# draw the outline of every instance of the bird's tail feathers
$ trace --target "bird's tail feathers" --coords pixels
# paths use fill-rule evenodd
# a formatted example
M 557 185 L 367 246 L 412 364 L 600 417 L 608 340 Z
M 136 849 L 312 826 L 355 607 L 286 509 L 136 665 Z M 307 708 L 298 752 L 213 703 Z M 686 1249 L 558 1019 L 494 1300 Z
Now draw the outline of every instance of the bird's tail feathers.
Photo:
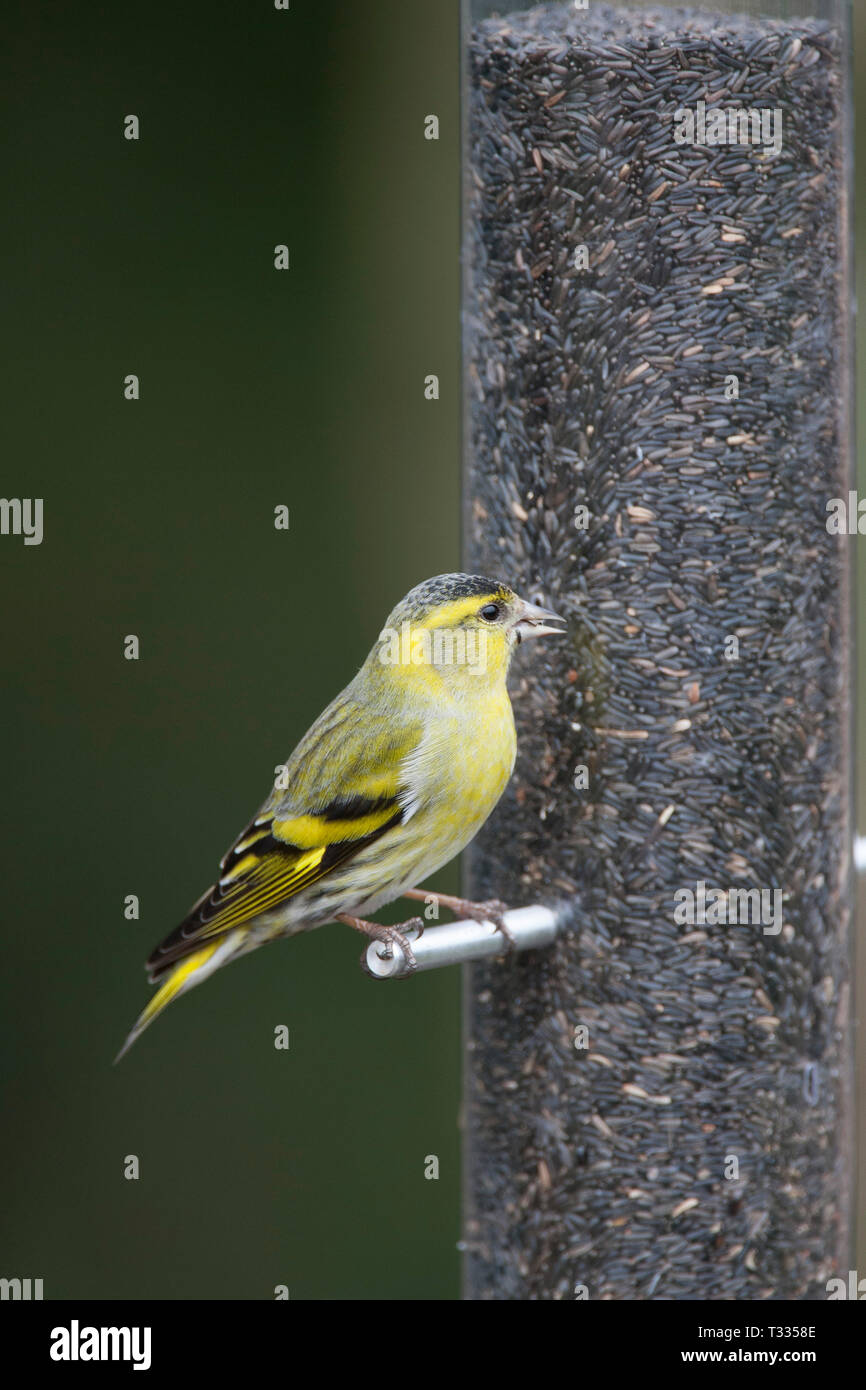
M 122 1058 L 141 1034 L 171 1002 L 208 977 L 235 953 L 245 934 L 243 931 L 235 930 L 189 954 L 175 966 L 165 978 L 140 1015 L 115 1059 L 115 1063 Z

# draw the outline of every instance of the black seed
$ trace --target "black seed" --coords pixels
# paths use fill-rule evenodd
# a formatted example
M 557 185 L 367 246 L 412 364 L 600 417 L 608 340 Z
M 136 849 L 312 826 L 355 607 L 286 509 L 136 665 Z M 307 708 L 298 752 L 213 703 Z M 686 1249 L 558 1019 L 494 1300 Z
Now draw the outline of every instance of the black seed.
M 520 749 L 517 775 L 470 859 L 472 895 L 525 903 L 575 895 L 577 927 L 550 952 L 473 970 L 470 991 L 468 1287 L 473 1298 L 571 1298 L 578 1282 L 596 1298 L 823 1299 L 827 1278 L 848 1269 L 841 1178 L 847 1099 L 849 879 L 848 546 L 826 532 L 825 501 L 848 493 L 848 357 L 844 54 L 838 29 L 808 20 L 703 19 L 688 11 L 624 13 L 593 3 L 587 11 L 548 5 L 477 24 L 470 37 L 466 250 L 467 562 L 570 616 L 570 638 L 517 659 L 513 690 Z M 783 107 L 783 151 L 774 161 L 747 147 L 675 145 L 672 112 L 701 98 L 726 106 Z M 712 886 L 783 888 L 785 930 L 774 938 L 753 927 L 674 925 L 673 893 L 702 879 Z M 589 1025 L 589 1050 L 574 1050 L 573 1026 Z M 741 660 L 724 660 L 727 635 L 740 637 Z M 573 790 L 574 769 L 589 766 L 590 790 Z M 724 1179 L 726 1155 L 739 1158 L 739 1181 Z M 576 505 L 590 508 L 589 530 L 574 528 Z M 725 399 L 726 375 L 739 377 L 739 400 Z M 590 269 L 575 268 L 573 251 L 586 243 Z

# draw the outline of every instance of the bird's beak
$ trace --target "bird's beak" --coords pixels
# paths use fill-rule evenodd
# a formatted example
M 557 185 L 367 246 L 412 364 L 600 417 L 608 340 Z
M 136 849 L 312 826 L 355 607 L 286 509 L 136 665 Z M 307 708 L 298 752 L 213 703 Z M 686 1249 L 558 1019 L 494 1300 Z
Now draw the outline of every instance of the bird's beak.
M 524 637 L 538 637 L 544 635 L 563 635 L 566 630 L 561 627 L 548 626 L 549 620 L 562 624 L 565 620 L 555 613 L 531 602 L 521 599 L 513 628 L 516 633 L 518 642 Z

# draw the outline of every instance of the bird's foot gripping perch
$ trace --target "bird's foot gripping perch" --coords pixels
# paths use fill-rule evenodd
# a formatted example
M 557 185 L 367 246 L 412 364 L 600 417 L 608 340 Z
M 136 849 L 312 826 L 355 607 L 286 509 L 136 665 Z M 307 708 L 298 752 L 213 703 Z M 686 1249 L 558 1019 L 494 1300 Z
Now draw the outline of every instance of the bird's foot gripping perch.
M 459 919 L 463 918 L 482 923 L 489 922 L 502 934 L 509 950 L 515 950 L 515 938 L 503 919 L 508 905 L 498 899 L 476 902 L 456 896 L 424 890 L 406 890 L 402 896 L 409 899 L 420 901 L 435 900 L 437 904 L 445 907 Z
M 415 969 L 417 963 L 408 938 L 405 934 L 408 930 L 417 930 L 419 937 L 423 930 L 424 925 L 421 918 L 416 917 L 394 926 L 386 926 L 346 914 L 336 914 L 335 919 L 385 945 L 387 958 L 393 955 L 393 948 L 395 944 L 400 947 L 409 970 Z M 361 961 L 363 967 L 366 960 L 366 951 L 362 954 Z

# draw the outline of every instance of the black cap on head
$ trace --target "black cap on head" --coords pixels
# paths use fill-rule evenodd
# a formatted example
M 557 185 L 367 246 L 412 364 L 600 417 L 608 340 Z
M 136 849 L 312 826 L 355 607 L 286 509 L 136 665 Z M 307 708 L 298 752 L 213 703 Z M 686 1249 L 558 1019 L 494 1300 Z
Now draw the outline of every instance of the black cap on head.
M 486 577 L 456 572 L 433 577 L 414 587 L 406 596 L 404 604 L 411 613 L 425 612 L 438 605 L 463 598 L 497 596 L 507 599 L 514 597 L 513 592 L 500 581 Z

